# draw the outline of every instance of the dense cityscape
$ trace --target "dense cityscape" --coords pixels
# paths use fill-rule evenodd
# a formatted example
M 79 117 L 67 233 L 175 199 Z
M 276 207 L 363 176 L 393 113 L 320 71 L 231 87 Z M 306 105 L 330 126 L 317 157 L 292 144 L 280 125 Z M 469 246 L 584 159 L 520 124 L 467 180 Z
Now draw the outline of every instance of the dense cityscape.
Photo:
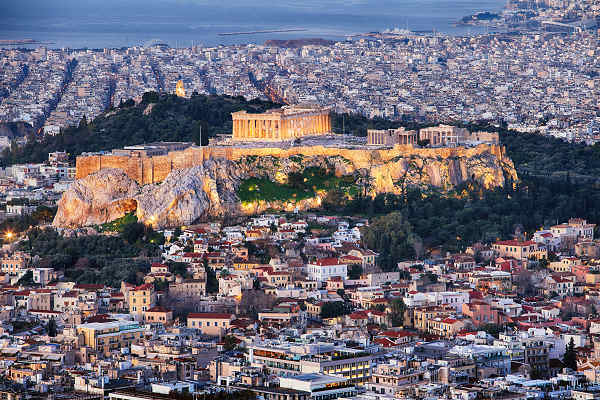
M 593 0 L 509 0 L 501 13 L 477 12 L 455 23 L 486 28 L 486 33 L 455 35 L 397 29 L 353 35 L 342 41 L 308 38 L 226 46 L 171 47 L 157 40 L 135 47 L 92 49 L 19 48 L 0 43 L 0 399 L 105 400 L 181 399 L 224 400 L 385 400 L 400 399 L 505 400 L 600 400 L 600 87 L 599 4 Z M 34 39 L 15 40 L 15 44 L 38 44 Z
M 569 34 L 537 33 L 529 35 L 502 34 L 459 37 L 400 34 L 386 34 L 381 38 L 362 39 L 323 46 L 313 45 L 291 48 L 254 45 L 208 48 L 169 48 L 157 46 L 119 50 L 1 50 L 2 81 L 6 87 L 0 99 L 0 121 L 25 120 L 49 135 L 58 133 L 61 127 L 76 124 L 84 117 L 92 118 L 109 108 L 153 90 L 174 93 L 177 81 L 182 80 L 187 94 L 224 94 L 252 99 L 258 97 L 294 104 L 308 102 L 333 107 L 336 112 L 358 113 L 370 117 L 427 122 L 463 122 L 491 120 L 522 132 L 539 132 L 572 141 L 595 143 L 600 127 L 597 99 L 600 86 L 598 40 L 596 33 Z

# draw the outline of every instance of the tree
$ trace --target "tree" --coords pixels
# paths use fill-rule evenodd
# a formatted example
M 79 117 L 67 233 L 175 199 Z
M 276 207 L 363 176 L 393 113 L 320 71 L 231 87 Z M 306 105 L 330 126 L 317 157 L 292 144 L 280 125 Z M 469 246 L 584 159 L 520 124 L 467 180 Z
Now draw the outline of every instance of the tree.
M 173 236 L 174 240 L 178 240 L 181 235 L 182 235 L 182 231 L 180 227 L 176 227 L 173 232 Z
M 544 258 L 543 258 L 538 261 L 538 268 L 541 269 L 547 269 L 548 265 L 549 267 L 549 263 L 548 259 Z
M 224 349 L 225 351 L 229 351 L 233 350 L 237 347 L 238 341 L 239 340 L 232 335 L 226 335 L 223 340 L 224 342 Z
M 303 189 L 305 188 L 304 177 L 302 173 L 296 172 L 290 172 L 288 175 L 288 185 L 293 188 L 296 189 Z
M 343 207 L 347 204 L 346 193 L 342 189 L 338 188 L 333 189 L 328 191 L 323 201 L 323 206 L 326 210 L 330 211 L 337 212 Z
M 353 311 L 352 306 L 345 302 L 339 301 L 335 302 L 325 302 L 321 308 L 321 318 L 333 318 L 349 314 Z
M 438 276 L 434 273 L 430 271 L 428 271 L 424 276 L 429 282 L 434 284 L 438 282 Z
M 41 223 L 49 223 L 53 220 L 57 210 L 58 209 L 54 207 L 52 208 L 45 206 L 38 206 L 36 210 L 33 214 L 32 212 L 32 217 Z
M 138 222 L 134 222 L 123 226 L 123 230 L 120 236 L 130 244 L 134 244 L 139 240 L 143 238 L 147 227 L 143 224 Z
M 278 230 L 278 226 L 273 223 L 271 223 L 270 228 L 270 232 L 273 234 L 277 232 Z
M 402 326 L 404 323 L 404 315 L 406 310 L 406 306 L 402 298 L 396 298 L 391 301 L 390 304 L 391 311 L 390 316 L 392 326 Z
M 274 296 L 267 294 L 262 290 L 244 290 L 242 296 L 239 306 L 239 308 L 242 314 L 242 315 L 246 315 L 252 319 L 257 319 L 259 311 L 272 308 L 275 303 L 276 299 Z
M 352 280 L 356 280 L 360 278 L 363 272 L 363 269 L 361 265 L 357 264 L 352 264 L 348 272 L 348 278 Z
M 379 253 L 378 263 L 384 271 L 388 271 L 397 270 L 397 262 L 407 259 L 414 259 L 417 254 L 414 244 L 422 242 L 420 238 L 413 230 L 413 226 L 404 215 L 402 212 L 393 212 L 385 216 L 375 218 L 371 224 L 361 229 L 363 243 L 366 247 Z
M 260 280 L 257 278 L 256 277 L 253 281 L 253 289 L 256 290 L 260 290 L 261 286 Z
M 577 370 L 577 353 L 576 353 L 574 340 L 572 337 L 566 347 L 566 351 L 563 357 L 563 362 L 564 366 L 573 370 Z
M 186 263 L 169 261 L 167 264 L 168 264 L 170 272 L 174 275 L 178 275 L 184 278 L 188 277 L 188 272 L 187 267 L 188 265 Z
M 47 328 L 48 336 L 52 337 L 56 337 L 57 333 L 57 326 L 54 317 L 53 318 L 52 316 L 47 325 Z
M 124 102 L 122 98 L 121 100 L 118 107 L 121 108 L 127 108 L 135 106 L 135 102 L 133 99 L 129 99 L 125 101 Z
M 146 104 L 154 103 L 158 103 L 159 99 L 159 95 L 158 93 L 154 91 L 150 91 L 143 94 L 142 98 L 142 102 Z
M 500 332 L 504 332 L 506 328 L 506 326 L 493 323 L 487 323 L 489 324 L 485 324 L 480 327 L 480 330 L 484 331 L 489 334 L 497 338 L 498 337 Z
M 219 284 L 215 271 L 211 268 L 209 267 L 208 262 L 205 258 L 204 263 L 204 267 L 206 274 L 206 289 L 207 293 L 211 294 L 220 292 L 219 291 Z
M 85 115 L 84 114 L 79 123 L 79 129 L 82 129 L 87 127 L 88 123 L 87 124 L 87 119 Z
M 18 287 L 19 286 L 33 286 L 35 283 L 33 279 L 33 272 L 32 270 L 28 270 L 17 282 Z

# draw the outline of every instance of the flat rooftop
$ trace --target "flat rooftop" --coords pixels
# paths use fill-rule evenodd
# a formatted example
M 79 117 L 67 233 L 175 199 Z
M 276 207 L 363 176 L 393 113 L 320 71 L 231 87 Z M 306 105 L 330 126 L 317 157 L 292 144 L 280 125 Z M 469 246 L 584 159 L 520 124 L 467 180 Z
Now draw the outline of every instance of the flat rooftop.
M 367 146 L 367 137 L 358 137 L 351 135 L 344 135 L 331 133 L 333 134 L 306 136 L 289 140 L 281 141 L 266 141 L 262 142 L 257 140 L 248 141 L 240 140 L 232 140 L 231 135 L 219 135 L 218 139 L 210 143 L 209 147 L 219 147 L 252 148 L 271 148 L 276 147 L 284 149 L 303 146 L 309 147 L 314 146 L 320 146 L 334 148 L 361 149 L 367 149 L 371 150 L 379 148 L 376 146 Z M 386 146 L 381 146 L 381 148 L 386 148 Z M 392 148 L 392 146 L 387 146 L 387 148 Z
M 288 379 L 292 379 L 301 381 L 305 382 L 309 382 L 317 384 L 326 384 L 331 383 L 344 382 L 348 379 L 339 377 L 321 374 L 311 373 L 309 374 L 304 374 L 288 377 Z

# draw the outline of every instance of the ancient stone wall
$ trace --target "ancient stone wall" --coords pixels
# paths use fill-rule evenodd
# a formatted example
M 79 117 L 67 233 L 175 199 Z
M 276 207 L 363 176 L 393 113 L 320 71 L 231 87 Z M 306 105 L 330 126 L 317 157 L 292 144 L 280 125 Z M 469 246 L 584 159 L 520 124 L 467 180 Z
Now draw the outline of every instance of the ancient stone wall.
M 501 160 L 506 156 L 503 146 L 483 144 L 472 148 L 455 147 L 451 148 L 415 148 L 411 145 L 397 145 L 393 148 L 385 150 L 371 149 L 349 149 L 319 146 L 310 146 L 283 148 L 276 147 L 264 148 L 221 147 L 217 146 L 207 147 L 192 147 L 182 151 L 171 152 L 167 155 L 151 157 L 134 157 L 107 155 L 81 156 L 76 159 L 76 178 L 81 179 L 104 168 L 115 168 L 123 170 L 129 177 L 141 185 L 162 182 L 172 170 L 190 168 L 200 164 L 207 159 L 221 159 L 236 160 L 246 156 L 271 156 L 285 158 L 295 155 L 312 156 L 340 156 L 352 162 L 355 168 L 369 168 L 375 164 L 385 163 L 397 157 L 408 157 L 413 156 L 425 159 L 447 159 L 455 157 L 471 157 L 485 153 L 491 153 Z

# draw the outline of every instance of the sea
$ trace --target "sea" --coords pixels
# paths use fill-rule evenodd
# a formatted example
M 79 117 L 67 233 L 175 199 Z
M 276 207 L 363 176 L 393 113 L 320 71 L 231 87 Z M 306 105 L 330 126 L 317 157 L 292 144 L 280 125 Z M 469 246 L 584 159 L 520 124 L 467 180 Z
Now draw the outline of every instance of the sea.
M 507 0 L 255 0 L 52 0 L 0 0 L 0 39 L 7 40 L 32 39 L 43 43 L 50 48 L 117 48 L 162 43 L 175 47 L 230 45 L 252 43 L 260 44 L 270 39 L 320 38 L 342 41 L 352 35 L 397 28 L 418 32 L 431 32 L 455 35 L 467 35 L 483 32 L 486 27 L 457 26 L 456 22 L 462 17 L 481 11 L 500 12 Z M 294 30 L 293 32 L 261 32 L 259 31 Z M 239 35 L 221 35 L 233 32 L 247 32 Z

